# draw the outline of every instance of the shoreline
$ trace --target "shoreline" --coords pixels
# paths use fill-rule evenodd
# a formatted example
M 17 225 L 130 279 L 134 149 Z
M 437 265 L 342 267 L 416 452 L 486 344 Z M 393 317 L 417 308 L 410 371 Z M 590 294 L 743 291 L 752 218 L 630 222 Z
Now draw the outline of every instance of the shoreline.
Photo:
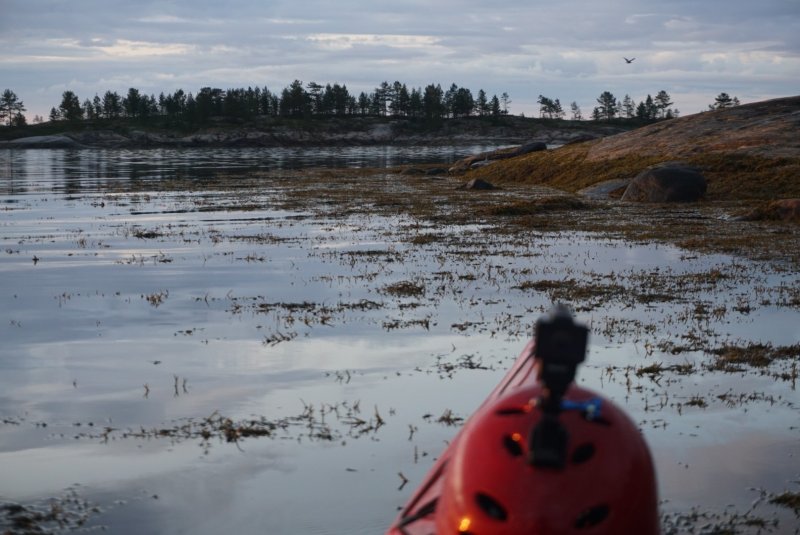
M 613 124 L 570 121 L 566 120 L 558 121 L 508 117 L 496 121 L 476 117 L 465 119 L 449 119 L 436 124 L 409 119 L 377 118 L 310 120 L 294 120 L 282 119 L 244 124 L 212 124 L 203 126 L 181 127 L 105 121 L 98 123 L 46 123 L 17 130 L 0 130 L 0 148 L 134 148 L 165 147 L 171 148 L 216 147 L 269 147 L 360 146 L 390 145 L 409 146 L 462 144 L 517 145 L 532 142 L 542 142 L 552 145 L 562 145 L 571 142 L 602 138 L 635 129 L 637 124 Z

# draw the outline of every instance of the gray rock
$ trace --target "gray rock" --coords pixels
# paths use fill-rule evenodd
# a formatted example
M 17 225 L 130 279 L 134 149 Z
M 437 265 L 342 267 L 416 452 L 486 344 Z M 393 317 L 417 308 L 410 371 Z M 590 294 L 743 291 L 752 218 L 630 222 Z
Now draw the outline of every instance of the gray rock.
M 627 188 L 631 183 L 631 179 L 613 179 L 598 183 L 580 190 L 577 193 L 589 198 L 602 200 L 603 199 L 619 198 L 620 192 Z
M 98 130 L 94 131 L 89 131 L 73 132 L 69 135 L 79 143 L 85 145 L 101 147 L 119 147 L 129 145 L 131 140 L 127 137 L 110 130 Z
M 469 168 L 471 169 L 475 169 L 484 167 L 489 165 L 495 161 L 493 160 L 480 160 L 474 162 L 470 164 Z
M 469 156 L 454 163 L 448 172 L 455 173 L 462 172 L 470 169 L 484 166 L 494 161 L 511 158 L 538 151 L 546 150 L 547 146 L 545 142 L 536 141 L 512 148 L 504 148 Z
M 693 202 L 699 200 L 705 195 L 707 188 L 707 181 L 698 169 L 680 162 L 669 162 L 644 170 L 632 180 L 621 199 L 625 201 L 662 203 L 669 202 Z
M 514 150 L 506 155 L 503 155 L 504 158 L 514 157 L 534 152 L 542 151 L 547 149 L 547 144 L 541 141 L 537 141 L 522 145 L 518 147 Z
M 20 138 L 6 142 L 0 146 L 8 148 L 84 148 L 82 144 L 69 137 L 62 135 L 49 135 L 45 136 L 36 136 Z
M 459 187 L 458 189 L 471 190 L 492 190 L 497 188 L 494 185 L 482 179 L 477 178 L 473 179 Z

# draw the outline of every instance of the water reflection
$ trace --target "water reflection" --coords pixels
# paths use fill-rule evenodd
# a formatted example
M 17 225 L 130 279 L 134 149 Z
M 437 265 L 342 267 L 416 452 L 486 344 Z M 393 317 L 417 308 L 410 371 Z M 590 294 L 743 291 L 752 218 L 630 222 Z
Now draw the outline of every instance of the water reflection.
M 379 168 L 420 163 L 440 162 L 446 164 L 468 155 L 498 148 L 497 145 L 474 144 L 457 146 L 406 147 L 398 146 L 337 147 L 157 149 L 100 149 L 82 150 L 66 149 L 0 150 L 0 193 L 10 195 L 28 192 L 57 191 L 69 194 L 93 192 L 114 182 L 129 182 L 133 185 L 140 186 L 168 179 L 187 178 L 200 181 L 215 177 L 218 173 L 236 171 L 303 169 L 313 167 L 342 168 Z

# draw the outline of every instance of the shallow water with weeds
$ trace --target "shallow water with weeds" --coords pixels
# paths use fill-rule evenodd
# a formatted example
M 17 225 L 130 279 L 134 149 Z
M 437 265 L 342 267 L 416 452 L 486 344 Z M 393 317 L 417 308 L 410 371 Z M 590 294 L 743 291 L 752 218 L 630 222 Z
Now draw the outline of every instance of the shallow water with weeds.
M 108 529 L 115 533 L 381 533 L 447 442 L 492 388 L 531 336 L 533 321 L 555 301 L 567 302 L 591 328 L 590 353 L 578 381 L 621 403 L 640 426 L 656 457 L 665 533 L 795 533 L 800 473 L 800 424 L 797 385 L 800 356 L 800 284 L 798 232 L 791 227 L 757 227 L 724 219 L 729 206 L 629 207 L 597 201 L 559 201 L 557 192 L 523 187 L 484 192 L 457 191 L 458 181 L 440 175 L 398 174 L 388 167 L 414 160 L 453 160 L 462 154 L 450 147 L 420 154 L 375 147 L 356 152 L 293 151 L 282 159 L 266 151 L 104 151 L 0 151 L 0 528 L 22 531 L 28 523 L 50 531 Z

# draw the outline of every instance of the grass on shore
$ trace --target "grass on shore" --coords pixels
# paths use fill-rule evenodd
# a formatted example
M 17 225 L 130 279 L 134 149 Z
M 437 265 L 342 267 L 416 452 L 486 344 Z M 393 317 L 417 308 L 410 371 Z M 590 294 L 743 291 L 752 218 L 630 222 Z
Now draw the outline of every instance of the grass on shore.
M 628 153 L 620 157 L 589 161 L 587 157 L 594 141 L 530 154 L 520 157 L 501 161 L 470 171 L 467 178 L 479 178 L 498 184 L 511 184 L 542 185 L 572 192 L 609 180 L 622 179 L 631 179 L 647 167 L 667 161 L 678 159 L 699 168 L 708 180 L 707 199 L 724 201 L 748 199 L 759 200 L 800 197 L 800 158 L 779 157 L 775 158 L 731 152 L 698 153 L 669 157 L 662 155 Z

